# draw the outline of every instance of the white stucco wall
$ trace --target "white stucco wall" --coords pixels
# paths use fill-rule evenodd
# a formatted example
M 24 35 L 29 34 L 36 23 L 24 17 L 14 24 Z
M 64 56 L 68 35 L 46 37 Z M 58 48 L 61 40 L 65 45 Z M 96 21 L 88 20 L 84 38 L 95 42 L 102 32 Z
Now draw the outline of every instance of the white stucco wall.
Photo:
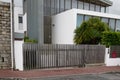
M 56 15 L 52 17 L 52 43 L 55 44 L 73 44 L 74 32 L 75 28 L 76 30 L 77 18 L 77 14 L 81 14 L 86 15 L 96 16 L 110 18 L 120 19 L 120 15 L 116 15 L 104 13 L 97 12 L 84 10 L 78 9 L 72 9 L 67 11 L 66 11 Z
M 110 49 L 108 48 L 106 48 L 105 61 L 106 66 L 120 66 L 120 58 L 110 58 Z
M 21 7 L 14 7 L 14 31 L 20 33 L 24 33 L 24 32 L 26 29 L 26 27 L 23 27 L 23 29 L 19 29 L 19 26 L 23 26 L 23 24 L 19 24 L 19 18 L 18 20 L 19 15 L 22 15 L 23 13 L 23 8 Z
M 73 40 L 72 39 L 74 35 L 73 32 L 74 34 L 74 30 L 76 27 L 75 28 L 76 24 L 76 16 L 74 12 L 70 10 L 71 11 L 64 12 L 55 16 L 53 16 L 52 21 L 52 43 L 55 44 L 73 44 Z
M 14 51 L 15 49 L 14 54 L 15 52 L 15 63 L 16 67 L 15 65 L 16 69 L 17 69 L 22 71 L 23 69 L 23 47 L 22 46 L 24 42 L 22 41 L 18 41 L 16 40 L 14 44 L 16 45 L 14 45 L 15 47 Z

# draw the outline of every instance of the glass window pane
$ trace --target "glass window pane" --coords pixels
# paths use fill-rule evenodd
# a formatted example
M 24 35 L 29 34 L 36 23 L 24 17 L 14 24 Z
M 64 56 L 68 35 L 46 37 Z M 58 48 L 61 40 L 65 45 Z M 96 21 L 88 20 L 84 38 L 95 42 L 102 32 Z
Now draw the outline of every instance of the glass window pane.
M 47 0 L 47 6 L 46 11 L 47 15 L 50 15 L 51 14 L 51 10 L 50 5 L 51 7 L 50 2 L 50 0 Z
M 93 11 L 94 11 L 95 5 L 94 4 L 90 4 L 90 10 Z
M 64 11 L 64 0 L 60 0 L 60 12 Z
M 55 6 L 55 13 L 58 13 L 59 11 L 59 2 L 58 4 L 59 1 L 58 0 L 54 0 Z
M 56 0 L 56 8 L 58 14 L 59 12 L 59 0 Z
M 83 9 L 83 3 L 84 2 L 78 1 L 78 9 Z
M 120 31 L 120 20 L 117 20 L 116 23 L 116 31 Z
M 55 4 L 54 0 L 51 0 L 51 13 L 52 15 L 55 14 Z
M 82 25 L 83 19 L 83 15 L 77 15 L 77 27 L 80 27 L 81 23 Z
M 115 20 L 114 19 L 110 19 L 109 25 L 112 30 L 115 30 Z
M 107 25 L 108 23 L 108 18 L 102 18 L 102 21 L 106 23 Z
M 85 21 L 89 20 L 89 19 L 91 16 L 86 15 L 85 17 Z
M 19 23 L 23 23 L 23 20 L 21 16 L 19 16 L 18 19 L 19 19 Z
M 99 12 L 100 12 L 100 6 L 98 5 L 96 5 L 96 11 Z
M 84 8 L 85 10 L 89 10 L 89 3 L 84 3 Z
M 72 8 L 77 8 L 77 0 L 72 0 Z
M 66 0 L 65 7 L 67 10 L 70 9 L 71 9 L 71 0 Z
M 101 7 L 101 12 L 105 13 L 105 7 Z
M 109 7 L 106 7 L 106 13 L 109 13 Z

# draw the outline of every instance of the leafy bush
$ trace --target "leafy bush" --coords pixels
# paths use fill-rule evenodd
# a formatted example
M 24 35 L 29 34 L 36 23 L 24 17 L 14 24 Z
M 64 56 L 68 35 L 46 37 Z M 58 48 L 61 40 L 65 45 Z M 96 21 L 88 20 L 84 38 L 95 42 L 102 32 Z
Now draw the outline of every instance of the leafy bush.
M 79 44 L 99 44 L 101 42 L 101 38 L 102 32 L 106 31 L 110 31 L 109 27 L 106 23 L 102 22 L 99 18 L 90 18 L 89 20 L 82 23 L 80 27 L 79 27 L 75 30 L 74 43 Z
M 107 46 L 108 47 L 112 45 L 120 45 L 120 32 L 103 32 L 102 38 L 101 42 L 102 40 L 102 44 Z
M 24 37 L 24 42 L 29 43 L 38 43 L 38 41 L 33 39 L 29 39 L 29 37 Z

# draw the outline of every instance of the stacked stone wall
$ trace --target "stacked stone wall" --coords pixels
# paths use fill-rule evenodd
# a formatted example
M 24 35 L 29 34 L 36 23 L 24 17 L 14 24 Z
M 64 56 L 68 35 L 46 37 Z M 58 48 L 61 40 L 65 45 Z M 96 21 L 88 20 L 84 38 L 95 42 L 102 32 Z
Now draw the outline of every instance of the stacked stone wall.
M 0 2 L 0 69 L 9 69 L 11 66 L 11 26 L 10 28 L 11 24 L 11 20 L 10 22 L 11 19 L 11 15 L 10 17 L 11 13 L 10 15 L 11 11 L 10 13 L 10 4 L 8 3 Z

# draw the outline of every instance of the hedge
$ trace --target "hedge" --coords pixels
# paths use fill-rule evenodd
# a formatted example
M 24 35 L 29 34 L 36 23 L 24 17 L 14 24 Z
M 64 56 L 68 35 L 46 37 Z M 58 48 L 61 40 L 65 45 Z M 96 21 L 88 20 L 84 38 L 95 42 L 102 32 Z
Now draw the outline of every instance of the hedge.
M 120 32 L 103 32 L 102 38 L 101 42 L 102 40 L 102 44 L 107 46 L 108 47 L 112 45 L 120 45 Z
M 29 37 L 24 37 L 24 42 L 27 43 L 38 43 L 38 41 L 33 39 L 29 39 Z

